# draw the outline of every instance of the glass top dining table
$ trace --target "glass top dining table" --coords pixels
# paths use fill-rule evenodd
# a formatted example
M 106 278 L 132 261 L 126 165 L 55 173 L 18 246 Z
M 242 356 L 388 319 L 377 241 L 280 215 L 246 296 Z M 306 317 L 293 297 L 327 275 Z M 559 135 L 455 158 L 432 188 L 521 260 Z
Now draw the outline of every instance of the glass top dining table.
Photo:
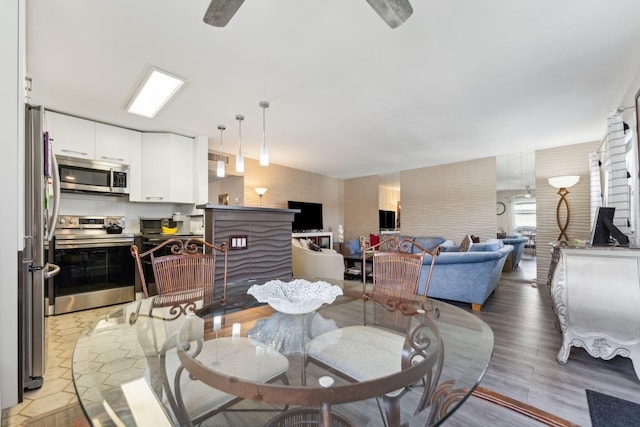
M 342 293 L 332 302 L 307 313 L 289 314 L 277 311 L 246 293 L 249 288 L 270 281 L 265 279 L 228 284 L 227 301 L 221 304 L 219 295 L 201 291 L 151 297 L 123 305 L 96 319 L 83 331 L 74 348 L 72 371 L 77 395 L 88 420 L 94 426 L 191 425 L 214 426 L 237 425 L 286 425 L 283 420 L 310 413 L 324 425 L 383 425 L 383 417 L 388 425 L 439 425 L 458 409 L 481 380 L 489 364 L 493 349 L 493 333 L 487 324 L 471 313 L 445 302 L 424 298 L 407 301 L 379 298 L 363 298 L 363 283 L 320 279 L 341 288 Z

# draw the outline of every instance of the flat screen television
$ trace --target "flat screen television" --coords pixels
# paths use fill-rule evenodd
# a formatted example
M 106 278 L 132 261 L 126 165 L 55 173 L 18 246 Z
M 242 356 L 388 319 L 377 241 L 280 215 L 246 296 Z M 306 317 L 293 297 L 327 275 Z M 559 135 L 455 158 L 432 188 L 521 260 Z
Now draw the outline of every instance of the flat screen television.
M 299 209 L 300 212 L 294 214 L 294 219 L 292 225 L 292 232 L 321 231 L 323 228 L 323 218 L 322 203 L 315 203 L 295 201 L 288 201 L 288 209 Z
M 605 246 L 610 245 L 610 237 L 612 237 L 616 240 L 618 245 L 623 246 L 629 246 L 629 238 L 617 228 L 613 223 L 615 207 L 600 207 L 592 231 L 591 242 L 592 246 Z
M 382 230 L 395 230 L 396 226 L 396 220 L 395 215 L 396 215 L 395 211 L 383 210 L 379 210 L 379 228 Z

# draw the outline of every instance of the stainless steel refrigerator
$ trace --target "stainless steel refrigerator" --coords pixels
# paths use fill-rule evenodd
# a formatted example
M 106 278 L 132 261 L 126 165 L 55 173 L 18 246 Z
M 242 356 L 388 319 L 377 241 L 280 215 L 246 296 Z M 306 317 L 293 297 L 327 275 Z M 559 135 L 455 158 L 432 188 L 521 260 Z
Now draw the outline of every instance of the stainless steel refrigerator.
M 21 386 L 18 399 L 22 402 L 23 390 L 39 388 L 42 384 L 45 364 L 45 285 L 48 278 L 54 276 L 60 270 L 57 266 L 47 263 L 45 255 L 45 246 L 53 235 L 58 211 L 59 189 L 55 159 L 50 146 L 47 133 L 43 129 L 44 111 L 42 107 L 26 105 L 25 114 L 25 151 L 24 248 L 19 253 L 19 329 L 20 368 L 18 373 Z

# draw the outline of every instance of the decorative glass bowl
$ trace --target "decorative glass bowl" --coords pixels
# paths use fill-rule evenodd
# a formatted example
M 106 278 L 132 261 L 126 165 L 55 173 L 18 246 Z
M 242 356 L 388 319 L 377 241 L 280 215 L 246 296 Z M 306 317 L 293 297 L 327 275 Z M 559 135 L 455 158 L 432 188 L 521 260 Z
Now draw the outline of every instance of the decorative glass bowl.
M 294 279 L 289 282 L 285 282 L 280 280 L 272 280 L 267 282 L 262 285 L 254 285 L 250 287 L 247 293 L 255 297 L 258 302 L 267 302 L 271 307 L 280 312 L 290 314 L 299 314 L 311 312 L 317 309 L 323 304 L 329 304 L 333 302 L 336 297 L 343 294 L 340 287 L 321 281 L 312 282 L 302 279 Z

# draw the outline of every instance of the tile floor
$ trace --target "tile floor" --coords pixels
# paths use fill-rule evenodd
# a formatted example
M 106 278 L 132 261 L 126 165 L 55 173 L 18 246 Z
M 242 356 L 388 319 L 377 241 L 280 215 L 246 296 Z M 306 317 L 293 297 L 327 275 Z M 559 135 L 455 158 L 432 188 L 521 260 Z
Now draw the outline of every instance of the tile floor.
M 71 365 L 74 348 L 77 338 L 88 323 L 97 317 L 114 309 L 113 306 L 55 316 L 46 317 L 45 321 L 46 339 L 46 365 L 43 386 L 39 389 L 31 391 L 25 393 L 23 402 L 15 406 L 3 410 L 1 427 L 8 427 L 21 426 L 31 418 L 77 402 L 75 391 L 72 378 Z

